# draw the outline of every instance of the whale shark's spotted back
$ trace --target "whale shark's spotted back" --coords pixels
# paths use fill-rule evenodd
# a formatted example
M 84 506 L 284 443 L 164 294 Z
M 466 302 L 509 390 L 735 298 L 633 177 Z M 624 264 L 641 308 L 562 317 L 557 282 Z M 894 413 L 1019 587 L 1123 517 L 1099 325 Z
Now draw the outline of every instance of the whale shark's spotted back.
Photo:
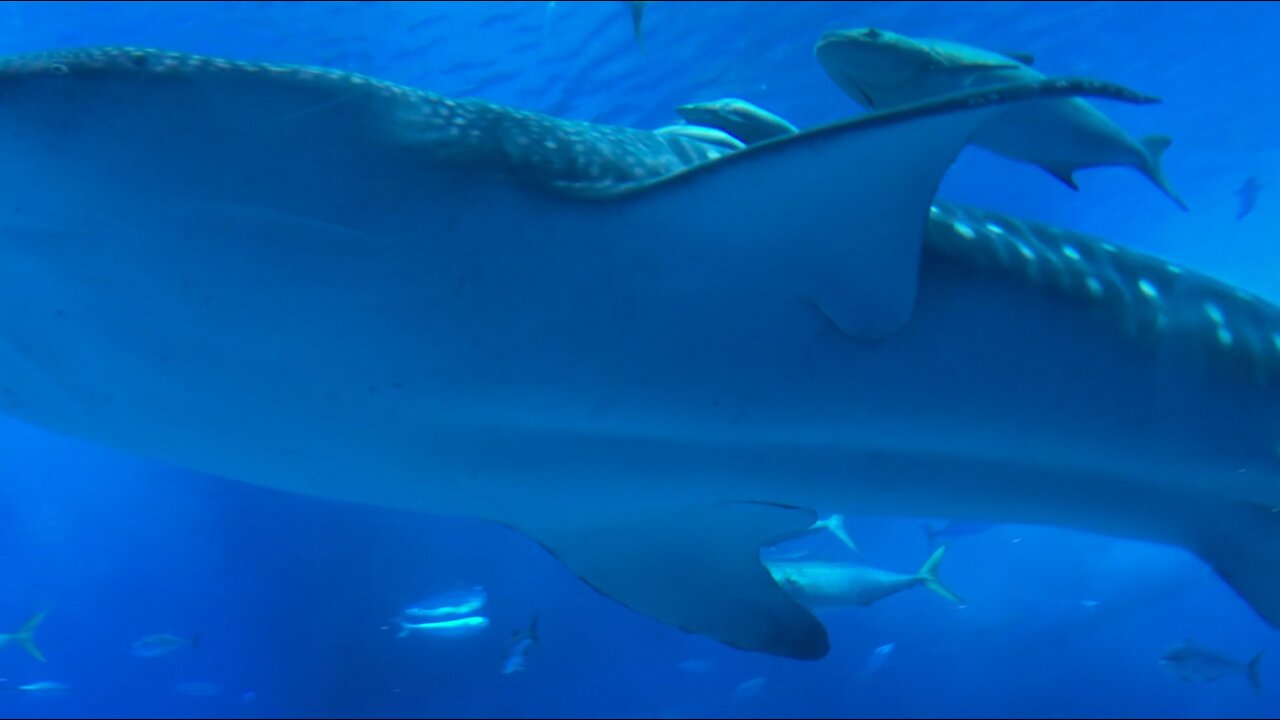
M 679 136 L 557 118 L 468 98 L 449 98 L 431 92 L 344 71 L 307 66 L 246 62 L 134 47 L 106 47 L 18 55 L 0 60 L 0 82 L 36 77 L 63 76 L 69 79 L 110 74 L 141 74 L 178 81 L 185 77 L 235 74 L 279 80 L 291 88 L 308 86 L 349 91 L 353 100 L 390 100 L 402 126 L 413 130 L 415 145 L 436 150 L 435 161 L 456 161 L 472 169 L 504 172 L 572 195 L 593 195 L 615 191 L 628 185 L 654 180 L 725 154 L 725 150 Z
M 1152 347 L 1175 345 L 1200 355 L 1205 361 L 1261 384 L 1280 384 L 1280 309 L 1258 296 L 1170 262 L 1071 231 L 1039 223 L 1025 221 L 997 213 L 940 202 L 932 206 L 923 262 L 956 263 L 977 272 L 1028 283 L 1089 305 L 1121 327 L 1123 335 Z

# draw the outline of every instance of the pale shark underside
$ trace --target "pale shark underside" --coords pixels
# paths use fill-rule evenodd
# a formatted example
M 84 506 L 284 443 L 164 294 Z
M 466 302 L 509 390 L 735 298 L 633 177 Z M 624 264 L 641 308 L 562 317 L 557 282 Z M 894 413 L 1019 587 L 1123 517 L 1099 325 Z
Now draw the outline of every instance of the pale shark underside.
M 1184 545 L 1204 557 L 1271 622 L 1280 621 L 1276 396 L 1280 323 L 1272 306 L 1191 273 L 1066 232 L 930 203 L 941 177 L 974 131 L 1012 102 L 1079 95 L 1145 100 L 1113 85 L 1046 80 L 944 98 L 766 142 L 707 163 L 693 140 L 566 121 L 325 70 L 260 65 L 137 49 L 101 49 L 22 56 L 0 62 L 0 287 L 0 409 L 44 427 L 198 470 L 298 493 L 486 518 L 527 532 L 598 590 L 661 621 L 743 648 L 800 658 L 823 657 L 829 645 L 822 625 L 782 591 L 759 562 L 758 548 L 808 530 L 819 508 L 1054 524 Z

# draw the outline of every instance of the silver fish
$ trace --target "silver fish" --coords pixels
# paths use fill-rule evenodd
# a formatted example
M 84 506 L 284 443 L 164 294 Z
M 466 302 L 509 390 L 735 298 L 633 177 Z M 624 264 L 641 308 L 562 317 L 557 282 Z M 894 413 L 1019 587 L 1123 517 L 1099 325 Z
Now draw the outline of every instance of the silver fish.
M 1212 681 L 1225 677 L 1240 675 L 1245 676 L 1256 691 L 1262 691 L 1259 667 L 1264 652 L 1259 652 L 1246 662 L 1240 662 L 1199 645 L 1188 639 L 1169 649 L 1158 661 L 1161 667 L 1175 677 L 1184 682 L 1199 681 Z

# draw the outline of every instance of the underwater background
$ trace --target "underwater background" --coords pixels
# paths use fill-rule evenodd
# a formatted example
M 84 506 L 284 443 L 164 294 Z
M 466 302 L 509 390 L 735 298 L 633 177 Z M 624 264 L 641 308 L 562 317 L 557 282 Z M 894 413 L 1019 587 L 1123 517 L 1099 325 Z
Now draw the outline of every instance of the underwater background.
M 821 662 L 802 662 L 737 651 L 639 615 L 594 592 L 534 542 L 505 528 L 470 520 L 365 507 L 293 495 L 156 465 L 0 419 L 0 627 L 10 633 L 40 609 L 50 612 L 36 633 L 46 664 L 11 645 L 0 650 L 0 716 L 322 717 L 473 716 L 750 717 L 821 716 L 1274 716 L 1280 712 L 1280 638 L 1201 562 L 1182 550 L 1049 528 L 1007 525 L 950 538 L 941 576 L 966 602 L 958 606 L 920 587 L 865 607 L 824 613 L 833 649 Z M 1096 103 L 1134 137 L 1157 132 L 1173 136 L 1164 169 L 1193 209 L 1184 214 L 1130 168 L 1090 169 L 1074 193 L 1037 168 L 969 148 L 946 178 L 938 196 L 1096 235 L 1179 262 L 1280 302 L 1280 198 L 1266 184 L 1280 176 L 1279 5 L 1268 3 L 1013 3 L 651 2 L 643 10 L 643 44 L 636 42 L 628 2 L 0 3 L 0 54 L 103 44 L 144 46 L 248 60 L 325 66 L 572 118 L 648 128 L 676 123 L 676 105 L 730 96 L 751 100 L 804 128 L 863 112 L 828 79 L 813 57 L 813 44 L 825 30 L 869 26 L 1034 55 L 1041 73 L 1111 80 L 1164 99 L 1158 106 Z M 856 508 L 822 508 L 849 514 L 847 529 L 875 567 L 913 573 L 932 551 L 921 524 L 945 519 L 858 517 Z M 394 617 L 432 595 L 471 585 L 486 588 L 488 628 L 462 637 L 398 637 Z M 1242 662 L 1262 650 L 1260 693 L 1239 674 L 1211 682 L 1179 682 L 1156 664 L 1163 652 L 1186 637 Z M 540 639 L 524 672 L 501 673 L 512 635 L 536 616 Z M 137 657 L 132 644 L 157 632 L 200 641 L 159 657 Z M 1251 176 L 1264 180 L 1256 209 L 1239 221 L 1236 191 Z M 849 559 L 849 551 L 829 535 L 815 534 L 798 544 L 831 559 Z M 11 687 L 44 681 L 62 683 L 54 692 L 24 692 Z

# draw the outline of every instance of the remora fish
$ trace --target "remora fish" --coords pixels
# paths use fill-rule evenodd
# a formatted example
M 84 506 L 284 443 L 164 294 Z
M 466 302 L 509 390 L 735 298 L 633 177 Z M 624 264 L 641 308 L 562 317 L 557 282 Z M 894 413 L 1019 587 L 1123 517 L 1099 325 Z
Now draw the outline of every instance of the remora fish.
M 675 136 L 556 119 L 473 100 L 456 100 L 348 73 L 126 48 L 39 53 L 0 60 L 0 254 L 0 411 L 75 437 L 215 475 L 335 499 L 487 518 L 534 537 L 595 589 L 661 621 L 743 648 L 803 659 L 825 656 L 829 645 L 823 625 L 776 584 L 759 560 L 760 548 L 807 532 L 820 508 L 997 522 L 1040 522 L 1180 545 L 1200 553 L 1270 621 L 1280 620 L 1279 501 L 1280 313 L 1262 301 L 1194 273 L 1069 232 L 930 202 L 942 177 L 974 131 L 1015 103 L 1072 95 L 1150 100 L 1108 84 L 1054 79 L 979 90 L 817 128 L 691 166 Z
M 848 95 L 867 108 L 883 109 L 980 86 L 1041 79 L 1045 76 L 1029 66 L 1030 57 L 998 53 L 946 40 L 912 38 L 871 27 L 823 33 L 814 50 L 821 66 Z M 1078 189 L 1072 174 L 1081 169 L 1102 166 L 1130 166 L 1142 173 L 1183 210 L 1189 209 L 1165 178 L 1160 158 L 1172 141 L 1161 135 L 1136 140 L 1089 103 L 1076 97 L 1014 106 L 1002 118 L 976 133 L 972 143 L 1005 156 L 1038 165 L 1073 189 Z
M 739 150 L 744 148 L 745 144 L 733 136 L 719 129 L 697 125 L 672 125 L 658 128 L 654 132 L 658 134 L 668 134 L 677 135 L 726 150 Z
M 713 101 L 681 105 L 676 108 L 677 113 L 687 122 L 720 130 L 749 145 L 798 132 L 796 127 L 786 120 L 750 102 L 736 98 L 723 98 Z

